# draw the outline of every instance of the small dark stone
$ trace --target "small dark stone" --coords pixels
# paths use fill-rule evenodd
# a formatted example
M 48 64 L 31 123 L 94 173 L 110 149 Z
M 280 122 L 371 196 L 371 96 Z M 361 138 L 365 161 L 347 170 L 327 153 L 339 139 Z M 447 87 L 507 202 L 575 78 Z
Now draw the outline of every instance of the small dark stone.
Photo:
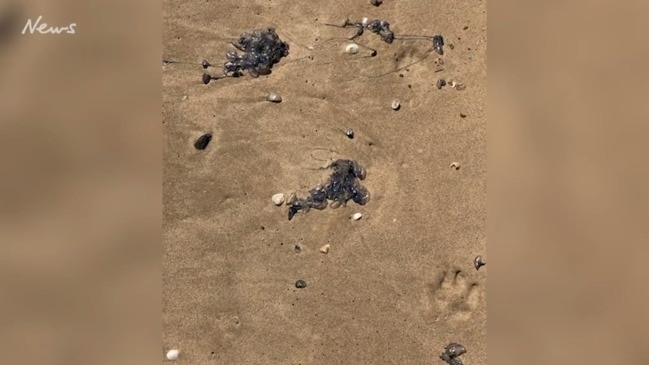
M 463 30 L 467 30 L 469 27 L 468 26 L 464 26 L 463 29 Z
M 204 73 L 202 76 L 202 82 L 205 84 L 209 84 L 212 78 L 210 74 Z
M 446 85 L 446 83 L 445 79 L 438 79 L 436 85 L 438 89 L 440 89 Z
M 466 115 L 462 113 L 460 113 L 460 117 L 462 118 L 466 118 L 467 115 Z
M 353 139 L 354 137 L 354 133 L 353 129 L 349 128 L 351 129 L 347 129 L 346 134 L 346 135 L 349 139 Z
M 487 264 L 483 261 L 481 256 L 477 256 L 474 260 L 474 268 L 475 266 L 476 270 L 479 270 L 479 268 Z
M 370 2 L 372 5 L 377 6 L 381 5 L 383 1 L 381 0 L 370 0 Z
M 200 150 L 204 150 L 210 142 L 212 138 L 212 136 L 210 133 L 206 133 L 201 136 L 195 141 L 194 146 L 196 149 Z
M 296 244 L 294 247 L 294 251 L 295 253 L 299 253 L 301 252 L 301 248 L 300 246 Z
M 207 60 L 203 60 L 202 63 L 202 67 L 205 69 L 209 68 L 208 67 L 212 66 Z
M 371 50 L 371 54 L 370 52 L 371 57 L 375 57 L 377 55 L 377 51 L 375 50 Z
M 442 36 L 440 35 L 435 35 L 432 40 L 433 44 L 433 48 L 439 55 L 443 55 L 443 51 L 444 41 Z
M 440 359 L 446 362 L 450 365 L 463 365 L 462 361 L 458 357 L 466 352 L 466 348 L 462 345 L 458 343 L 451 343 L 445 347 L 445 351 L 440 355 Z
M 295 284 L 296 288 L 301 289 L 306 288 L 307 284 L 304 280 L 297 280 Z

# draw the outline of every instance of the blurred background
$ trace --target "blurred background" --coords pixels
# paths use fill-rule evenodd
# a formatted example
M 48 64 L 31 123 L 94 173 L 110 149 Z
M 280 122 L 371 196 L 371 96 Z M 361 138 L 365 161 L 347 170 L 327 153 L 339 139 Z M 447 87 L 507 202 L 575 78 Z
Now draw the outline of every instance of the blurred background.
M 160 98 L 160 12 L 158 3 L 120 1 L 104 2 L 0 0 L 0 240 L 3 252 L 0 258 L 0 348 L 4 349 L 1 364 L 90 364 L 143 363 L 159 359 L 160 329 L 160 223 L 161 215 Z M 76 22 L 76 34 L 20 34 L 29 18 L 34 22 L 40 15 L 47 26 L 62 27 Z
M 3 364 L 139 364 L 160 361 L 160 219 L 161 215 L 160 60 L 160 10 L 158 2 L 98 2 L 1 0 L 0 5 L 0 183 L 0 341 Z M 489 16 L 489 350 L 490 361 L 501 364 L 598 363 L 648 364 L 649 341 L 645 220 L 647 216 L 647 111 L 645 99 L 647 82 L 646 1 L 545 2 L 489 0 Z M 20 35 L 26 21 L 40 16 L 49 24 L 61 26 L 77 22 L 76 35 Z M 428 359 L 423 363 L 439 363 L 439 359 Z

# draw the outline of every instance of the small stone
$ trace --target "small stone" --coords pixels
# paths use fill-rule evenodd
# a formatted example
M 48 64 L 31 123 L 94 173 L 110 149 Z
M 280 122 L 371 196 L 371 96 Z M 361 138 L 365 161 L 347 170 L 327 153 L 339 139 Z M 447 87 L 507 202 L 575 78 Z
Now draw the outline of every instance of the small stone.
M 173 350 L 169 350 L 166 354 L 166 358 L 171 361 L 174 361 L 178 359 L 179 357 L 179 350 L 175 349 L 171 349 Z
M 455 88 L 456 90 L 461 91 L 466 89 L 466 86 L 464 84 L 460 83 L 456 83 Z
M 353 129 L 349 128 L 348 130 L 347 128 L 346 135 L 349 139 L 353 139 L 354 137 L 354 133 Z
M 356 54 L 358 53 L 360 49 L 358 45 L 355 43 L 348 43 L 345 48 L 345 52 L 349 54 Z
M 487 264 L 483 261 L 481 256 L 479 254 L 474 260 L 474 268 L 475 266 L 476 270 L 479 270 L 479 268 Z
M 194 146 L 196 149 L 200 150 L 204 150 L 210 142 L 212 138 L 212 136 L 210 133 L 206 133 L 201 136 L 195 141 Z
M 458 357 L 462 355 L 467 352 L 465 347 L 458 343 L 451 343 L 445 347 L 444 352 L 439 356 L 442 360 L 450 365 L 462 365 L 463 363 Z
M 330 244 L 326 244 L 324 245 L 320 248 L 320 252 L 325 254 L 329 254 L 328 253 L 330 249 Z
M 296 244 L 294 247 L 294 252 L 296 253 L 300 253 L 302 249 L 301 246 L 300 246 Z
M 450 166 L 452 168 L 456 170 L 459 170 L 460 168 L 460 163 L 458 162 L 452 162 Z
M 188 98 L 187 94 L 186 96 L 185 94 L 182 98 L 183 101 L 187 100 Z
M 462 113 L 460 113 L 460 117 L 462 118 L 466 118 L 467 115 L 466 115 Z
M 212 78 L 210 74 L 204 73 L 202 76 L 202 82 L 205 84 L 209 84 Z
M 360 213 L 355 213 L 350 217 L 354 220 L 360 220 L 362 218 L 362 214 Z
M 202 66 L 204 69 L 208 69 L 207 68 L 212 66 L 207 60 L 203 60 L 202 62 Z
M 301 289 L 306 288 L 307 284 L 304 280 L 297 280 L 295 284 L 296 288 Z
M 441 78 L 437 80 L 436 85 L 438 89 L 440 89 L 446 85 L 446 83 L 445 79 Z
M 370 4 L 375 5 L 373 6 L 378 6 L 382 4 L 383 0 L 370 0 Z
M 277 206 L 281 206 L 285 199 L 284 194 L 280 193 L 276 194 L 274 194 L 271 199 L 272 199 L 272 202 Z
M 440 35 L 435 35 L 432 40 L 433 44 L 433 47 L 434 51 L 440 55 L 444 55 L 443 50 L 444 41 L 442 36 Z
M 400 102 L 398 100 L 394 100 L 391 104 L 391 108 L 395 111 L 400 109 Z
M 281 95 L 274 93 L 270 93 L 267 97 L 267 101 L 273 102 L 274 103 L 278 103 L 282 102 L 282 98 Z

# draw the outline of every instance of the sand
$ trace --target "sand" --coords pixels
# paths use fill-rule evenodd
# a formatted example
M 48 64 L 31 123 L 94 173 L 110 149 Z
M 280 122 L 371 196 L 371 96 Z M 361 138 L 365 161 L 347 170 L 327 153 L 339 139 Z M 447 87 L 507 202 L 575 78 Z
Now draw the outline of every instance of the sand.
M 489 264 L 476 272 L 472 261 L 479 254 L 488 262 L 486 246 L 486 2 L 386 1 L 376 8 L 367 1 L 344 2 L 235 1 L 163 2 L 163 58 L 194 63 L 163 65 L 164 212 L 163 217 L 163 341 L 160 358 L 171 348 L 180 348 L 180 362 L 195 364 L 444 364 L 438 357 L 449 342 L 460 342 L 469 351 L 461 357 L 466 365 L 486 364 L 486 280 Z M 271 200 L 272 194 L 296 191 L 302 195 L 328 176 L 319 168 L 336 158 L 355 159 L 368 170 L 364 184 L 371 193 L 370 203 L 298 214 L 288 222 L 286 206 L 276 207 Z M 290 53 L 268 76 L 231 78 L 201 84 L 202 59 L 219 66 L 232 46 L 227 42 L 247 30 L 274 26 L 279 36 L 290 44 Z M 365 17 L 389 20 L 395 34 L 443 34 L 446 44 L 443 57 L 430 52 L 430 43 L 423 41 L 396 41 L 390 46 L 368 32 L 357 41 L 378 51 L 375 58 L 364 48 L 356 55 L 344 55 L 345 39 L 355 31 L 324 26 L 347 18 L 359 20 Z M 464 83 L 466 90 L 435 87 L 439 77 Z M 206 150 L 195 150 L 193 141 L 206 132 L 214 135 Z M 281 104 L 265 101 L 270 91 L 282 95 Z M 355 139 L 345 137 L 346 128 L 354 128 Z M 305 280 L 307 288 L 295 288 L 296 280 Z M 356 211 L 364 215 L 359 221 L 349 219 Z M 390 107 L 395 99 L 402 105 L 397 112 Z M 319 251 L 325 243 L 331 246 L 327 255 Z M 458 161 L 460 170 L 449 167 Z

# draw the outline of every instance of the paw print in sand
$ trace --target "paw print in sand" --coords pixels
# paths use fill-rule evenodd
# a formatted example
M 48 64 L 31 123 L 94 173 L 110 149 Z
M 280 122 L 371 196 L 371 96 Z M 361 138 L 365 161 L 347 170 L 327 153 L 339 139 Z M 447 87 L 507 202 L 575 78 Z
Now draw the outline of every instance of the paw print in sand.
M 431 294 L 435 308 L 434 308 L 437 318 L 442 319 L 448 318 L 452 320 L 468 320 L 473 310 L 478 306 L 480 293 L 477 283 L 468 281 L 466 275 L 460 270 L 445 270 L 440 274 L 438 278 L 432 285 Z

